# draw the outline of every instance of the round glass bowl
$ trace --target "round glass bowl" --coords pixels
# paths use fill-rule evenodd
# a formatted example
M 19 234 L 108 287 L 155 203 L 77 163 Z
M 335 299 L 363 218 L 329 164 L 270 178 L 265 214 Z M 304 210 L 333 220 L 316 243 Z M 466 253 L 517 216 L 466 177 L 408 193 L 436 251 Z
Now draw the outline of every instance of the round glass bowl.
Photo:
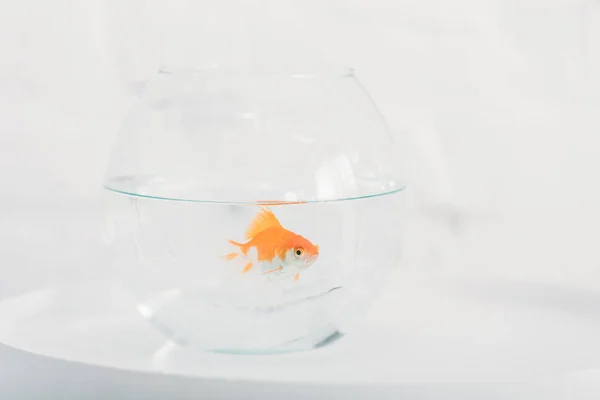
M 245 353 L 266 353 L 310 349 L 330 342 L 344 333 L 365 314 L 400 257 L 403 187 L 398 164 L 399 155 L 386 123 L 350 69 L 341 73 L 321 72 L 164 69 L 148 82 L 141 98 L 126 119 L 113 152 L 105 180 L 106 240 L 121 278 L 138 302 L 138 310 L 173 342 L 214 351 Z

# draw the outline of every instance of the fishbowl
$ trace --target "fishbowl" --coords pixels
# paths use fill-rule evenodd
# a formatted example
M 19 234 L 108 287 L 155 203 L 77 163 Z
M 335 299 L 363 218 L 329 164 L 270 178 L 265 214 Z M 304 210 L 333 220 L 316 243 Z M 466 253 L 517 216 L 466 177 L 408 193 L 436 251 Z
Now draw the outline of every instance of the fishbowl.
M 275 353 L 318 348 L 340 337 L 362 320 L 401 257 L 404 191 L 398 147 L 384 119 L 352 70 L 335 71 L 162 68 L 146 85 L 140 99 L 127 116 L 114 146 L 104 184 L 106 222 L 105 240 L 122 283 L 136 300 L 139 313 L 175 344 L 219 352 L 238 353 Z

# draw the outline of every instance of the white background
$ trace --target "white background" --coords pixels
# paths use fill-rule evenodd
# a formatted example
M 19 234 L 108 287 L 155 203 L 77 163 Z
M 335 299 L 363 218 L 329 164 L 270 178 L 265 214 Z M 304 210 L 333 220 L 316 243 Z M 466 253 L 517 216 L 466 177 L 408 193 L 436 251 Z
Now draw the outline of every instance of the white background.
M 313 61 L 351 66 L 372 95 L 403 145 L 398 154 L 407 160 L 406 176 L 412 186 L 413 208 L 403 270 L 485 278 L 489 285 L 476 290 L 496 293 L 496 300 L 532 303 L 548 311 L 558 309 L 572 313 L 582 303 L 559 297 L 564 290 L 600 290 L 600 258 L 597 254 L 600 221 L 598 180 L 600 163 L 600 3 L 592 0 L 401 1 L 365 0 L 331 1 L 66 1 L 3 0 L 0 4 L 0 212 L 1 232 L 0 299 L 37 289 L 58 278 L 83 273 L 76 261 L 101 253 L 95 242 L 100 187 L 109 152 L 122 120 L 143 84 L 162 64 L 197 65 L 220 63 L 276 65 L 283 60 L 300 64 Z M 436 302 L 417 292 L 412 299 L 422 299 L 406 308 L 412 297 L 393 288 L 383 295 L 369 318 L 374 325 L 406 328 L 426 314 L 436 316 L 427 323 L 451 335 L 470 335 L 472 312 L 445 319 Z M 404 321 L 389 316 L 402 309 L 408 316 Z M 414 330 L 429 335 L 434 328 L 420 328 Z M 490 317 L 484 305 L 478 315 Z

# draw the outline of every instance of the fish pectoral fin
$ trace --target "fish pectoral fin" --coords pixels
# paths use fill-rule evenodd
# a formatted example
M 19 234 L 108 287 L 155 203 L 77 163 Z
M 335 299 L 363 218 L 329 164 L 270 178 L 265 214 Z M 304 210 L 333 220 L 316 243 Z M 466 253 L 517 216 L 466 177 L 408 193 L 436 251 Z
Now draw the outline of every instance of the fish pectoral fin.
M 300 274 L 298 273 L 296 274 L 295 274 L 294 278 L 294 282 L 298 281 L 298 280 L 300 276 Z
M 252 268 L 253 264 L 254 263 L 250 262 L 248 263 L 247 263 L 243 270 L 244 275 L 246 273 Z
M 233 252 L 225 255 L 222 257 L 226 260 L 232 260 L 239 256 L 241 254 Z
M 269 270 L 263 273 L 264 274 L 272 273 L 275 272 L 280 271 L 284 268 L 282 266 L 278 266 L 280 267 L 270 270 Z

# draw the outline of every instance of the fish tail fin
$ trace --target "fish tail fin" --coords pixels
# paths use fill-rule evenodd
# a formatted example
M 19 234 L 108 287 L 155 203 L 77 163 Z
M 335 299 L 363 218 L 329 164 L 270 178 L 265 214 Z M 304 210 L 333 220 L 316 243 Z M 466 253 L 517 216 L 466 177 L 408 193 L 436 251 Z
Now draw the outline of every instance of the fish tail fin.
M 241 252 L 245 255 L 247 255 L 249 247 L 248 244 L 239 243 L 232 240 L 229 240 L 229 243 L 240 248 Z

